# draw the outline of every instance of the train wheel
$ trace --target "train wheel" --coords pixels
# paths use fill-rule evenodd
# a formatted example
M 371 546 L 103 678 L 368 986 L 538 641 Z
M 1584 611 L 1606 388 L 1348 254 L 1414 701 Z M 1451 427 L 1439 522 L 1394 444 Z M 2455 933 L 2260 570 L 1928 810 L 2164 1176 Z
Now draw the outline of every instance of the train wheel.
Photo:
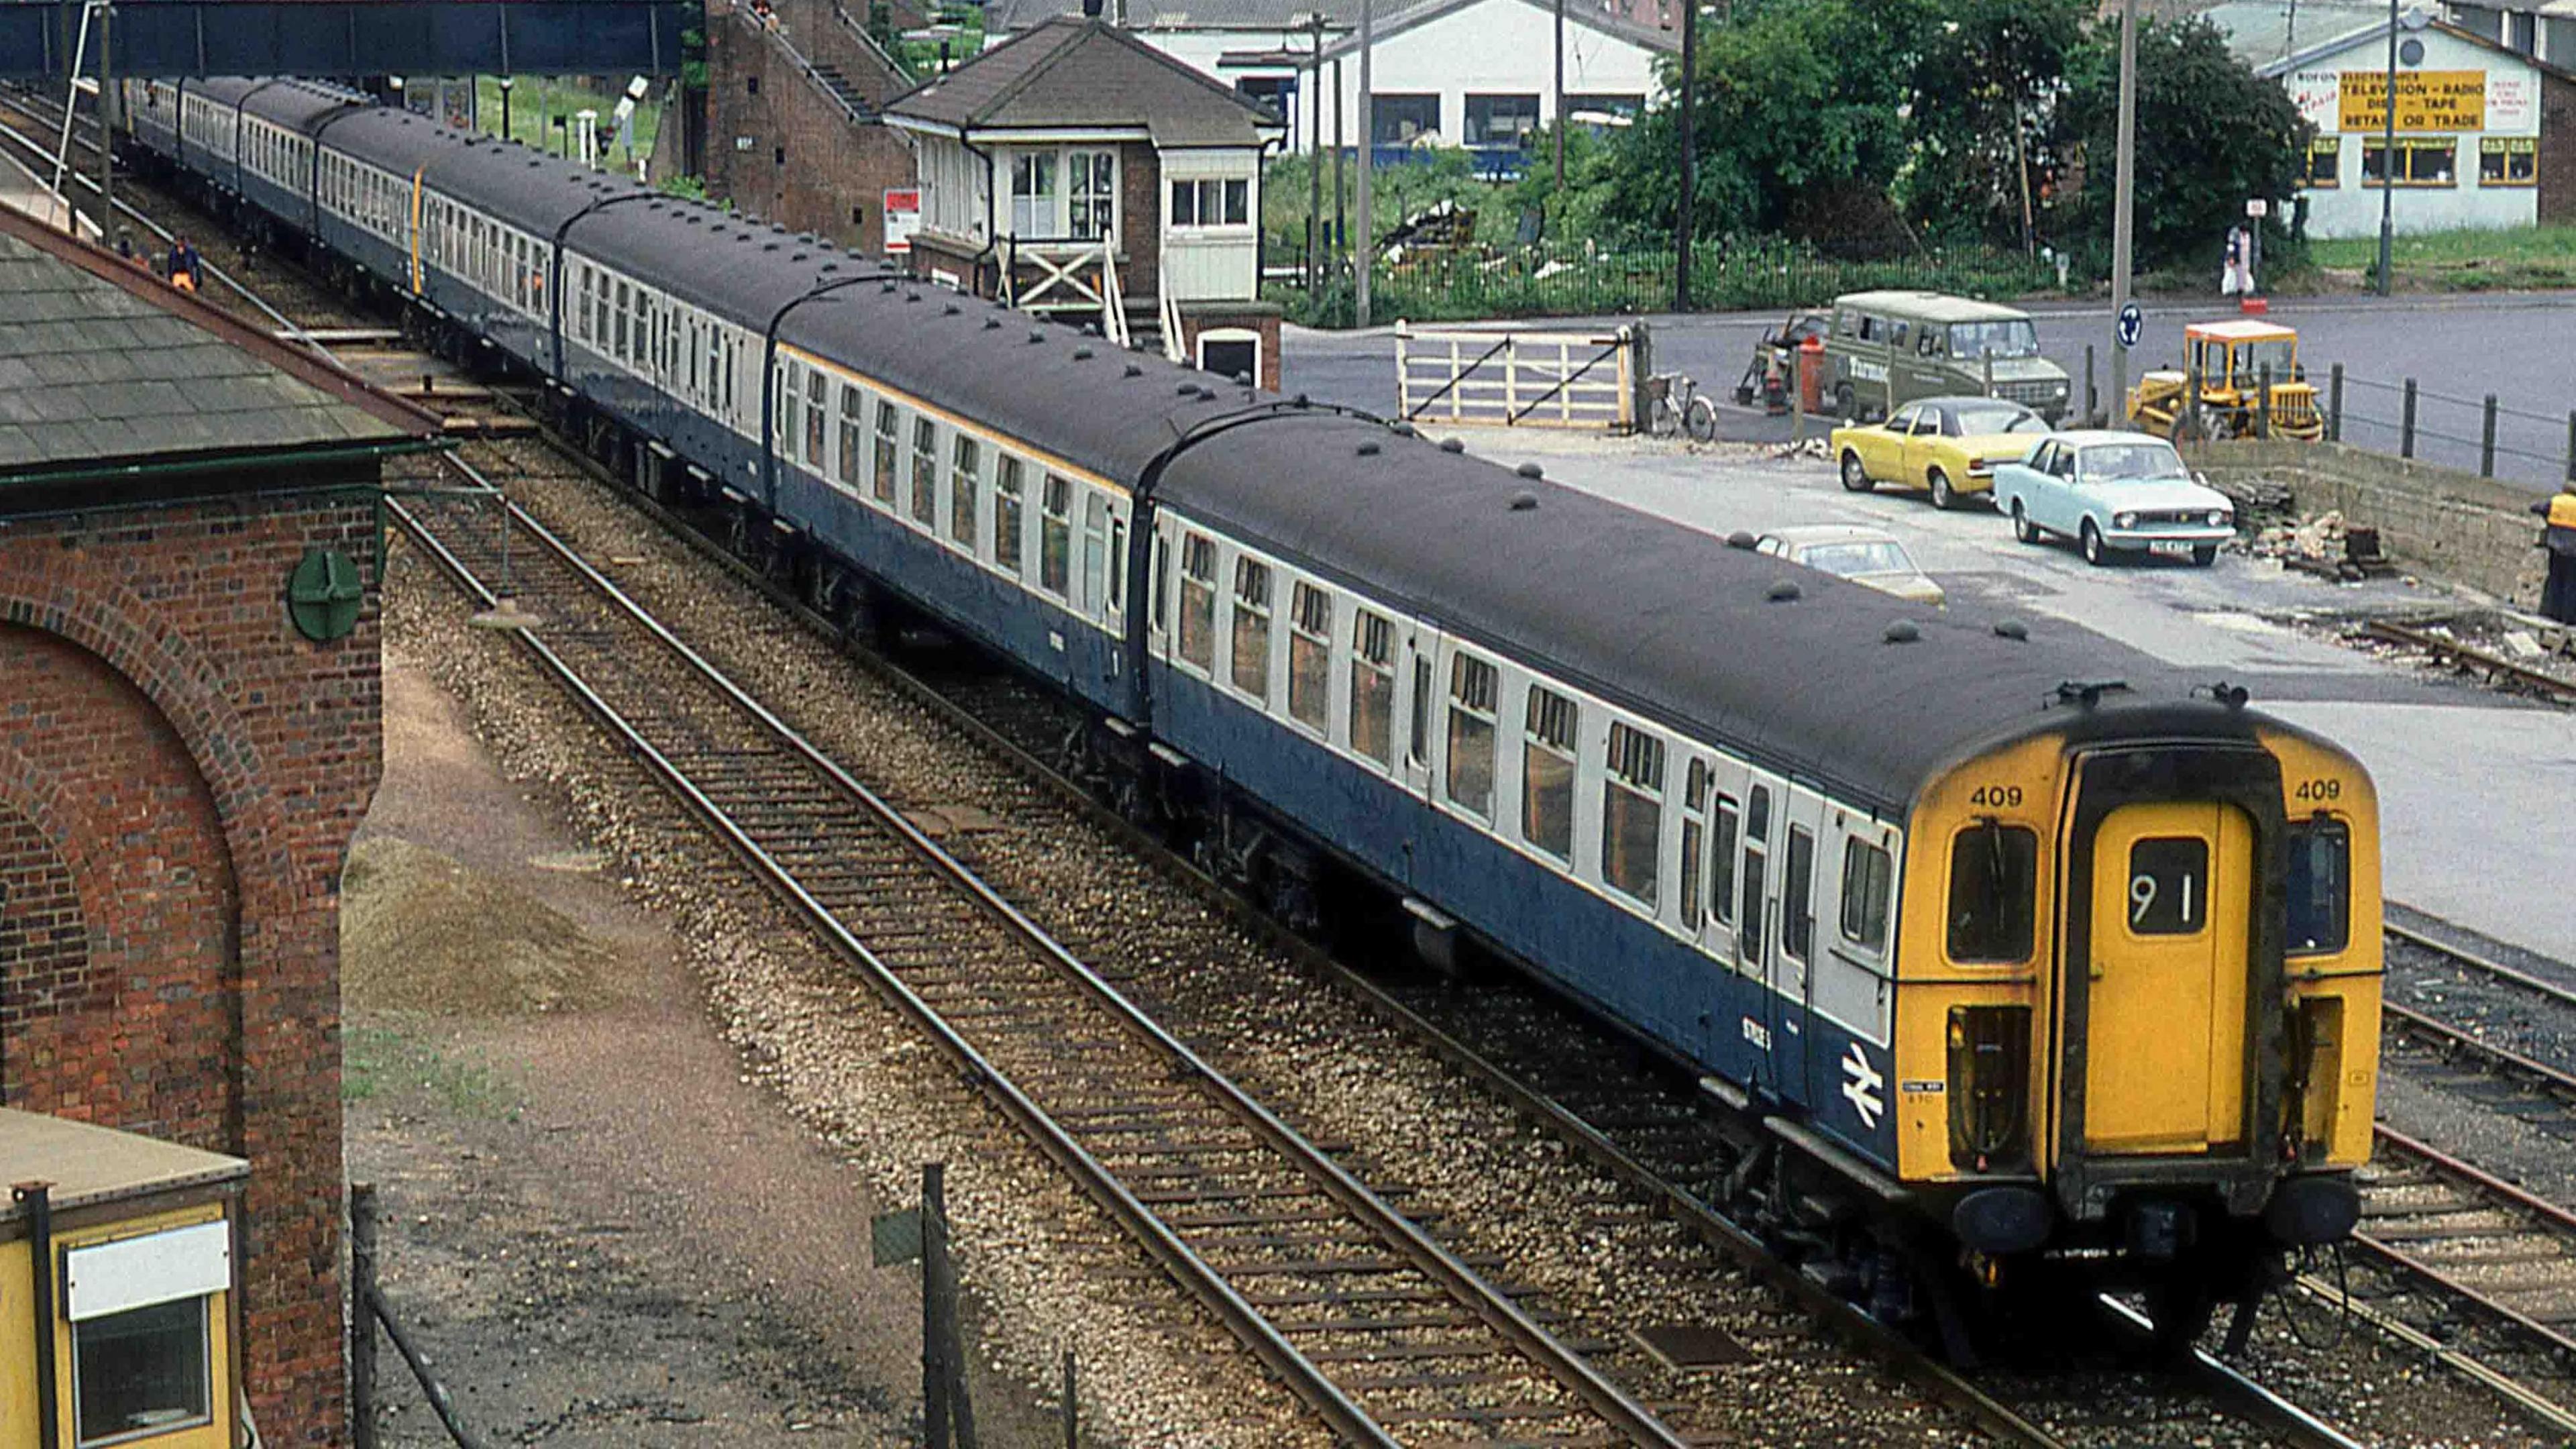
M 2214 1314 L 2216 1299 L 2206 1281 L 2196 1274 L 2181 1274 L 2153 1285 L 2147 1292 L 2147 1312 L 2152 1325 L 2151 1351 L 2156 1362 L 2165 1368 L 2187 1367 Z

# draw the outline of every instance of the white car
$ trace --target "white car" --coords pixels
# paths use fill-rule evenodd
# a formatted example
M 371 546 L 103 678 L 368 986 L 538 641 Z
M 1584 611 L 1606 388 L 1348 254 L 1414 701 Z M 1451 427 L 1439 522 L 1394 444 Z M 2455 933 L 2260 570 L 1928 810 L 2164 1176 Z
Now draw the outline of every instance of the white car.
M 1945 590 L 1918 567 L 1900 542 L 1882 529 L 1861 525 L 1805 525 L 1778 529 L 1758 536 L 1754 544 L 1755 551 L 1823 571 L 1913 602 L 1940 608 L 1946 601 Z
M 2169 442 L 2137 433 L 2107 430 L 2060 431 L 2039 443 L 2026 460 L 1998 465 L 1993 488 L 1995 506 L 2011 518 L 2017 539 L 2034 545 L 2054 536 L 2076 540 L 2088 564 L 2105 565 L 2116 552 L 2186 556 L 2206 568 L 2234 533 L 2233 502 L 2195 477 Z

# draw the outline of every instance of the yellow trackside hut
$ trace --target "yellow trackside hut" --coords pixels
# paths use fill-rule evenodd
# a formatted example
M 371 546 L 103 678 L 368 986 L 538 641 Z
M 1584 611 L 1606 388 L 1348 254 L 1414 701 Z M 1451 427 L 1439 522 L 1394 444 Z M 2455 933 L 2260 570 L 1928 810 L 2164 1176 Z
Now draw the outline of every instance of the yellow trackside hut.
M 110 1129 L 18 1111 L 0 1109 L 0 1181 L 13 1187 L 0 1209 L 0 1449 L 79 1449 L 109 1445 L 151 1449 L 229 1449 L 235 1442 L 239 1383 L 236 1224 L 248 1164 L 241 1160 Z

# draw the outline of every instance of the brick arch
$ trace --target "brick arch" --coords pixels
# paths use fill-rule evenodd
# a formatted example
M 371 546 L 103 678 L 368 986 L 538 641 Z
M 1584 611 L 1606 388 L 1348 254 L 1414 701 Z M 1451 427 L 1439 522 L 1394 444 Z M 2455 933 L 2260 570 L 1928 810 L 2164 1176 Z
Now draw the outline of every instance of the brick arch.
M 289 837 L 281 805 L 269 787 L 260 752 L 211 661 L 188 638 L 167 627 L 159 613 L 115 579 L 84 563 L 77 551 L 65 550 L 42 570 L 13 568 L 0 556 L 0 625 L 14 624 L 59 636 L 95 655 L 143 694 L 177 733 L 203 776 L 222 826 L 246 918 L 271 918 L 294 908 L 286 857 Z

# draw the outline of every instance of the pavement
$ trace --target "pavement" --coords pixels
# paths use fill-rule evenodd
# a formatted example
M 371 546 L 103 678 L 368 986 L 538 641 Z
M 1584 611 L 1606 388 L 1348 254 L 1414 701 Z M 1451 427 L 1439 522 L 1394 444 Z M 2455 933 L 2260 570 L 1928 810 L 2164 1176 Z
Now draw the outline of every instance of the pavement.
M 2412 614 L 2471 602 L 2398 577 L 2342 586 L 2233 553 L 2208 570 L 2155 560 L 2093 570 L 2065 545 L 2019 546 L 2006 521 L 1981 506 L 1944 514 L 1915 494 L 1848 494 L 1823 460 L 1781 460 L 1742 446 L 1690 451 L 1677 443 L 1521 430 L 1461 429 L 1469 450 L 1511 466 L 1534 461 L 1552 478 L 1720 535 L 1798 523 L 1871 522 L 1894 533 L 1954 596 L 1979 595 L 2038 619 L 2061 618 L 2119 639 L 2167 662 L 2249 687 L 2258 706 L 2334 739 L 2358 754 L 2377 781 L 2382 801 L 2385 892 L 2395 899 L 2498 940 L 2562 960 L 2576 961 L 2576 893 L 2545 884 L 2576 879 L 2576 830 L 2559 802 L 2576 800 L 2576 714 L 2526 703 L 2334 642 L 2340 620 L 2377 613 Z
M 2499 400 L 2497 477 L 2542 491 L 2566 475 L 2571 423 L 2576 406 L 2576 292 L 2274 298 L 2269 316 L 2301 331 L 2302 359 L 2322 392 L 2333 363 L 2347 367 L 2344 441 L 2395 453 L 2406 378 L 2418 379 L 2419 459 L 2475 470 L 2479 464 L 2482 398 L 2492 392 Z M 1760 442 L 1787 439 L 1791 420 L 1734 405 L 1731 394 L 1759 339 L 1787 315 L 1782 311 L 1649 316 L 1656 370 L 1687 373 L 1721 406 L 1721 436 Z M 1393 328 L 1325 333 L 1292 326 L 1283 331 L 1285 389 L 1389 415 L 1395 412 Z M 2107 300 L 2100 304 L 2032 304 L 2044 353 L 2067 371 L 2079 397 L 2084 389 L 2086 346 L 2094 347 L 2098 392 L 2108 406 L 2112 318 Z M 2180 362 L 2183 325 L 2235 315 L 2220 298 L 2140 298 L 2146 317 L 2132 372 Z M 1536 329 L 1598 329 L 1636 318 L 1561 318 L 1509 324 Z

